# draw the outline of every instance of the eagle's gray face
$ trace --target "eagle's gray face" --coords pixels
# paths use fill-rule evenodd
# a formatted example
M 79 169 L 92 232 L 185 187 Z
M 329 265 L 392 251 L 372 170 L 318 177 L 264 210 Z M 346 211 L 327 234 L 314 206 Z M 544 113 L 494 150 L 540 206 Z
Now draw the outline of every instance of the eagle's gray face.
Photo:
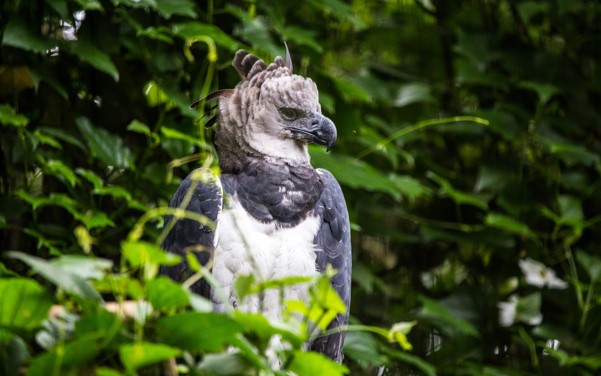
M 326 146 L 329 151 L 336 141 L 336 129 L 332 121 L 321 114 L 317 88 L 312 80 L 293 74 L 280 57 L 268 66 L 254 56 L 242 51 L 237 54 L 233 64 L 244 79 L 232 92 L 220 98 L 220 129 L 218 130 L 216 142 L 221 155 L 230 151 L 242 149 L 248 153 L 300 162 L 308 162 L 307 144 L 312 143 Z

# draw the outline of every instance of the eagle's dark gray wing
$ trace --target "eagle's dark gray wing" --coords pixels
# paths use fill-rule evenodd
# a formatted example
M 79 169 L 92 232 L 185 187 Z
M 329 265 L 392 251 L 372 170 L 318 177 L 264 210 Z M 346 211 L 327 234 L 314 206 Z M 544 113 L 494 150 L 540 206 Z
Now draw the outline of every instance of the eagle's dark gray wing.
M 350 294 L 352 262 L 350 236 L 350 226 L 347 208 L 341 188 L 331 173 L 322 169 L 318 169 L 325 187 L 316 208 L 317 213 L 322 219 L 321 226 L 314 241 L 317 251 L 316 266 L 318 271 L 324 271 L 328 263 L 339 272 L 331 281 L 332 285 L 346 305 L 347 313 L 336 317 L 327 329 L 332 329 L 348 323 L 348 311 L 350 307 Z M 320 352 L 340 363 L 343 358 L 342 349 L 346 333 L 342 332 L 316 339 L 311 346 L 311 350 Z
M 202 265 L 206 265 L 209 260 L 214 247 L 215 234 L 209 227 L 191 219 L 179 219 L 167 215 L 165 222 L 168 227 L 171 221 L 176 221 L 164 240 L 161 246 L 164 250 L 180 255 L 184 260 L 179 264 L 174 266 L 162 266 L 160 272 L 176 281 L 183 281 L 194 274 L 186 261 L 186 253 L 193 252 Z M 196 179 L 200 174 L 192 172 L 179 186 L 171 201 L 169 206 L 173 208 L 179 208 L 189 191 L 193 190 L 187 208 L 181 208 L 204 216 L 213 222 L 216 221 L 222 205 L 222 196 L 221 191 L 215 182 L 204 183 Z M 210 299 L 210 285 L 203 279 L 191 286 L 192 291 Z

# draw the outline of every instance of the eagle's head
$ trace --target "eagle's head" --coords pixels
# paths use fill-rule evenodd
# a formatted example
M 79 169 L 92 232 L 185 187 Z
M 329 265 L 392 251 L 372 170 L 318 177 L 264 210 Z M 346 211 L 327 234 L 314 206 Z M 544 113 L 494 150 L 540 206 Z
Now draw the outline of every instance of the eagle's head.
M 276 57 L 273 63 L 266 65 L 264 61 L 243 50 L 238 50 L 232 64 L 243 80 L 232 90 L 226 90 L 219 97 L 219 124 L 215 141 L 221 162 L 231 161 L 253 157 L 273 158 L 291 163 L 309 163 L 307 144 L 312 143 L 326 146 L 328 150 L 335 144 L 337 134 L 335 126 L 331 120 L 321 114 L 317 87 L 312 80 L 292 73 L 292 66 L 288 54 L 285 62 L 281 57 Z

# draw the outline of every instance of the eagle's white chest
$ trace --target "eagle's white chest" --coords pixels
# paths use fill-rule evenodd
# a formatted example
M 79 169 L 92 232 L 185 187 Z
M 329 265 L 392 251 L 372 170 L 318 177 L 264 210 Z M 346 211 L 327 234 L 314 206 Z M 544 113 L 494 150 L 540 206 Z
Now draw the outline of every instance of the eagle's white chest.
M 283 291 L 271 289 L 262 294 L 254 294 L 239 302 L 232 289 L 232 285 L 238 276 L 253 274 L 256 280 L 265 281 L 285 278 L 292 276 L 313 276 L 317 274 L 315 264 L 316 256 L 313 242 L 320 225 L 319 218 L 309 216 L 293 228 L 278 228 L 273 224 L 265 224 L 258 221 L 248 214 L 239 202 L 234 198 L 229 206 L 221 212 L 217 220 L 216 241 L 213 270 L 213 275 L 222 287 L 222 291 L 214 291 L 212 298 L 221 310 L 226 309 L 220 297 L 226 297 L 233 306 L 243 311 L 256 313 L 261 312 L 269 317 L 276 318 L 281 311 L 283 301 L 290 299 L 307 300 L 307 284 L 287 286 Z

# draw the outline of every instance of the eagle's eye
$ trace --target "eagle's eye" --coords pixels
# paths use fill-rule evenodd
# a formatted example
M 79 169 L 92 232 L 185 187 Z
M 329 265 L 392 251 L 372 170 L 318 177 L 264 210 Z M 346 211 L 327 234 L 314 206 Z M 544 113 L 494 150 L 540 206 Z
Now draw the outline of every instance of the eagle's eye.
M 281 107 L 277 109 L 279 113 L 282 118 L 287 121 L 291 121 L 296 120 L 305 116 L 305 112 L 303 110 L 296 108 L 285 107 Z

